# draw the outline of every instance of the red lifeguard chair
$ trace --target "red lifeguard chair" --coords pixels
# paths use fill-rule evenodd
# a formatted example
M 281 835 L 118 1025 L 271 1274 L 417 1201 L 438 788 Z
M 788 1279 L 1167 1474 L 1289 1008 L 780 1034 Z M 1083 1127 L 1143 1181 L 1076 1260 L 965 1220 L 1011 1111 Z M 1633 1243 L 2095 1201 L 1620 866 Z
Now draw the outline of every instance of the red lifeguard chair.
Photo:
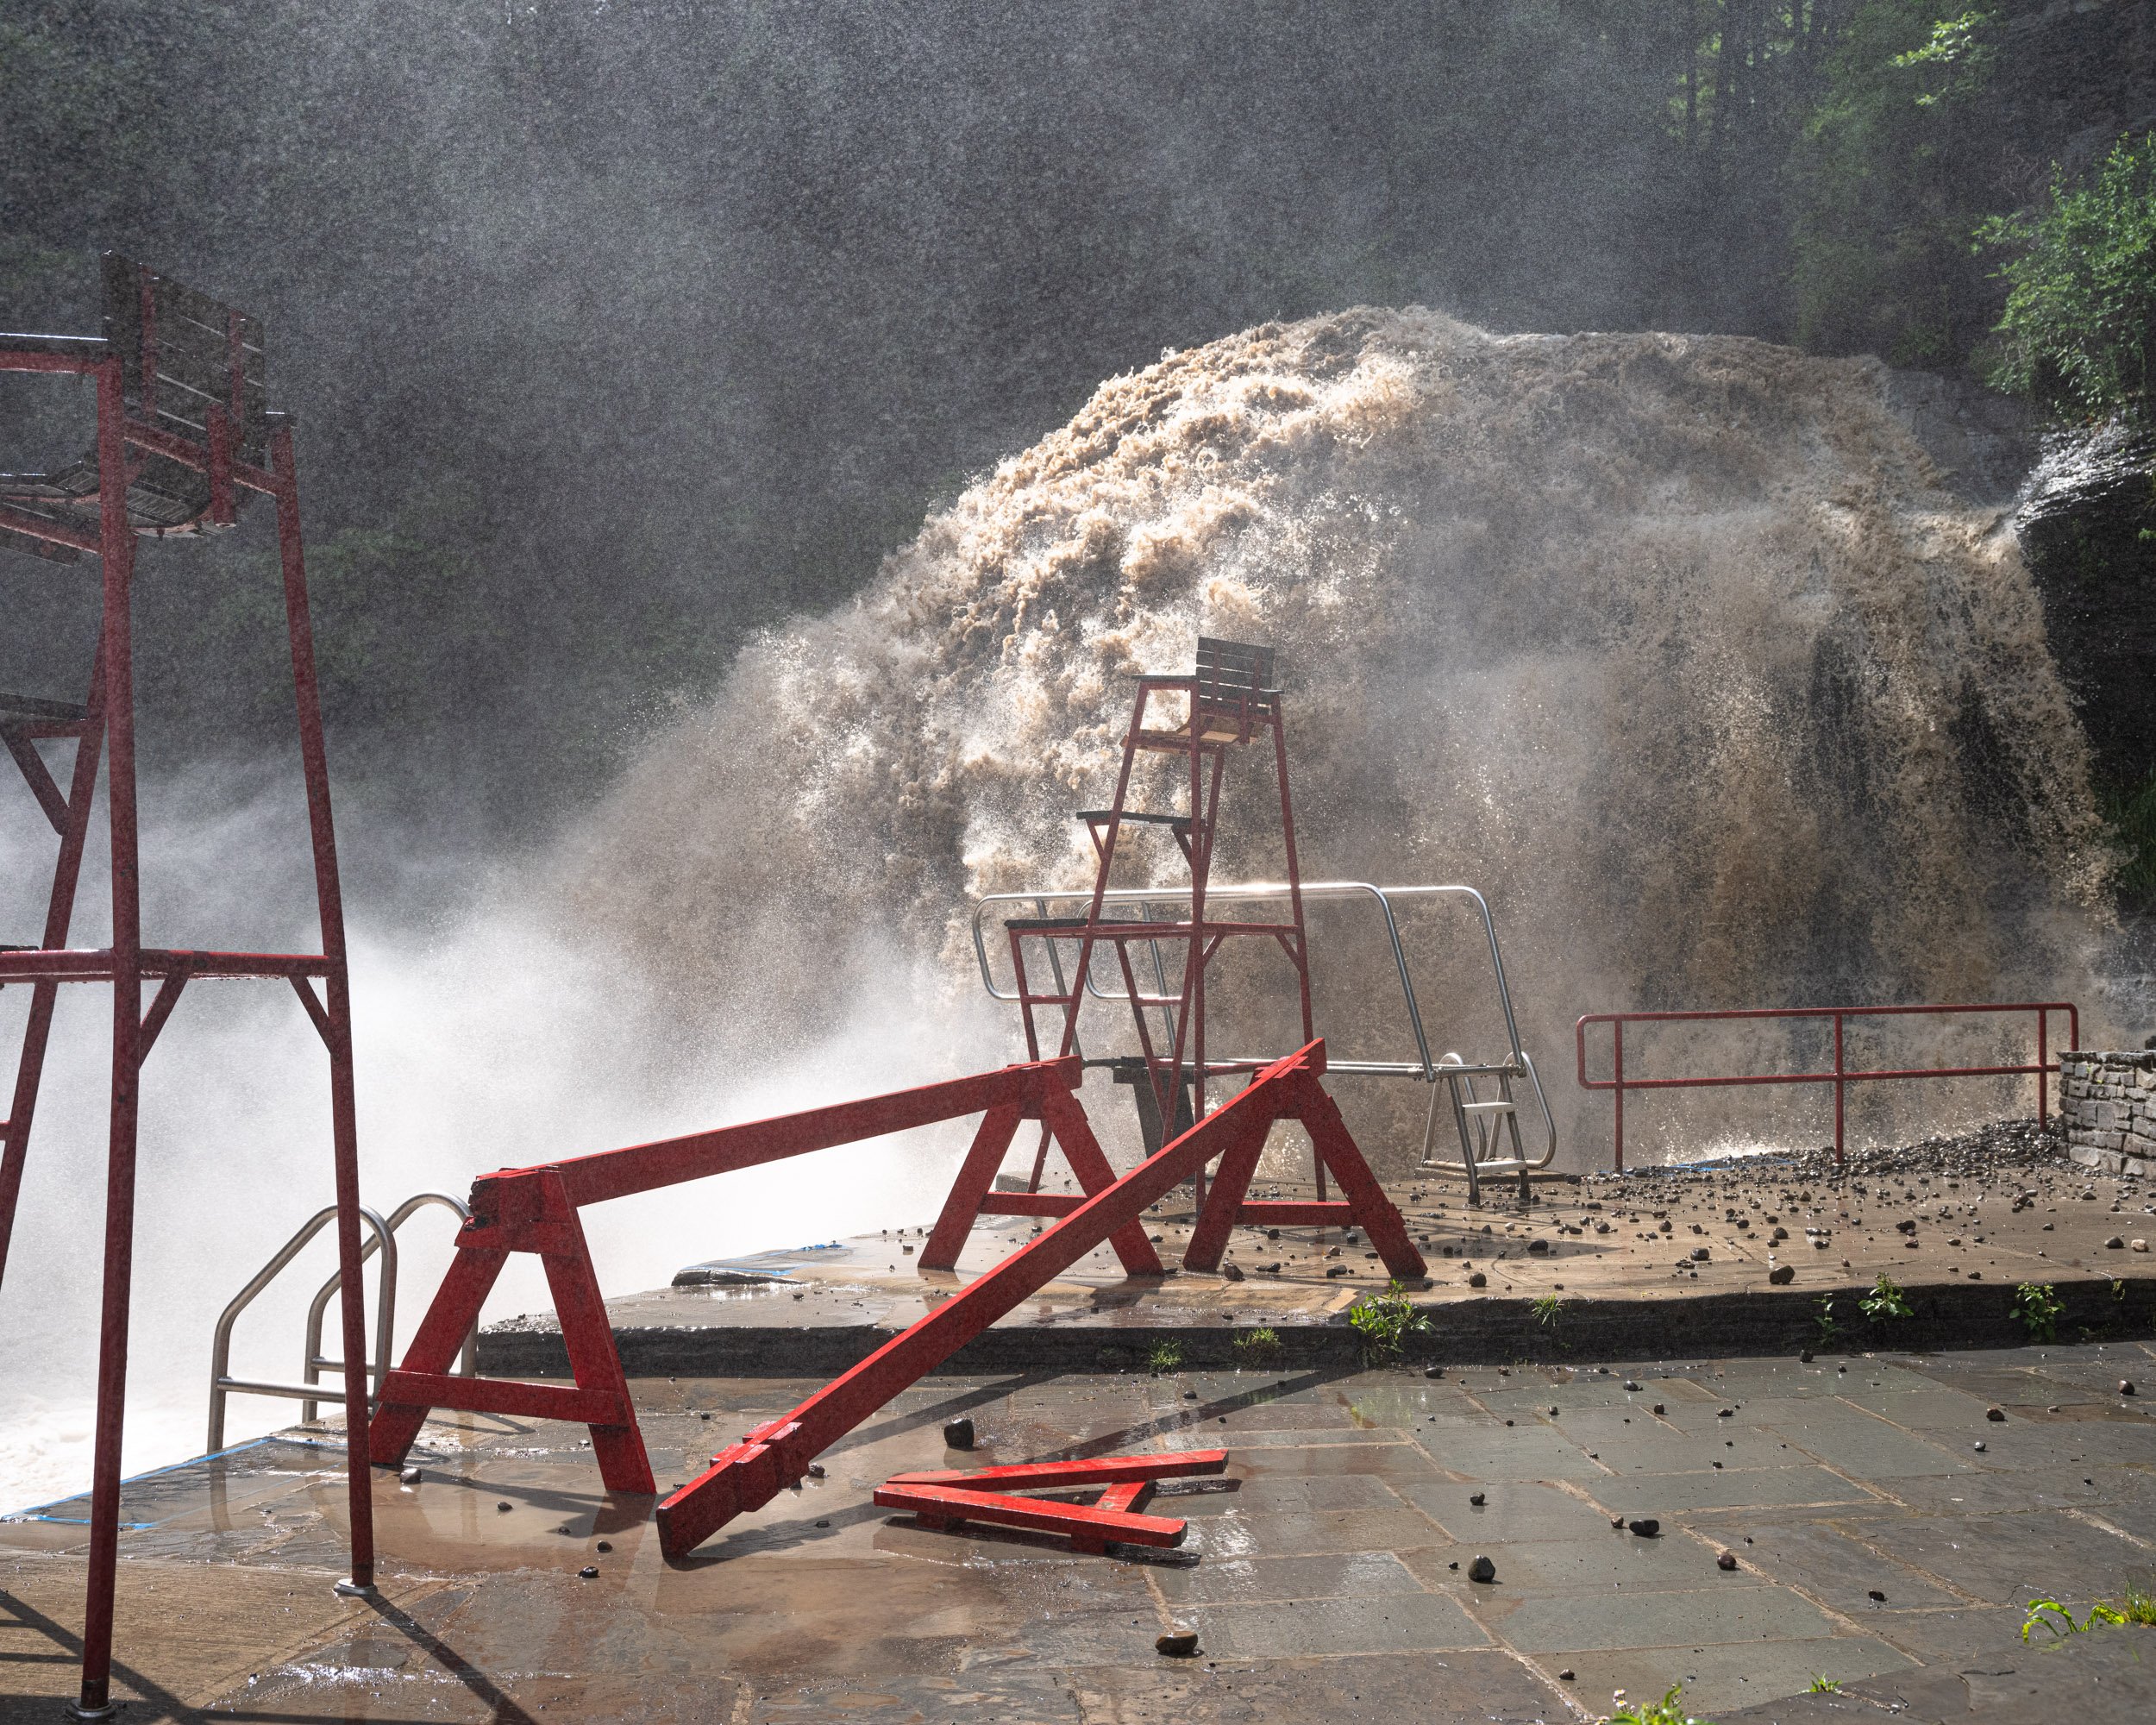
M 304 563 L 291 422 L 266 408 L 262 329 L 258 321 L 116 254 L 105 256 L 103 333 L 97 337 L 0 334 L 0 371 L 93 378 L 97 392 L 96 442 L 84 457 L 52 473 L 0 475 L 0 546 L 68 563 L 90 555 L 100 563 L 103 617 L 85 699 L 78 706 L 41 696 L 0 695 L 0 734 L 60 842 L 45 925 L 38 944 L 0 948 L 0 982 L 31 987 L 10 1108 L 0 1132 L 0 1276 L 4 1273 L 56 998 L 63 983 L 110 982 L 114 993 L 102 1314 L 83 1663 L 77 1718 L 111 1718 L 110 1672 L 133 1239 L 139 1081 L 155 1039 L 190 981 L 206 978 L 280 979 L 292 988 L 328 1050 L 340 1263 L 352 1567 L 341 1591 L 373 1591 L 365 1329 L 349 993 L 341 896 Z M 255 492 L 274 500 L 319 916 L 321 950 L 299 955 L 167 950 L 141 944 L 130 605 L 136 538 L 223 530 Z M 113 944 L 99 950 L 66 945 L 101 755 L 107 765 Z M 37 746 L 47 740 L 75 744 L 64 794 Z M 158 984 L 146 1012 L 141 990 Z

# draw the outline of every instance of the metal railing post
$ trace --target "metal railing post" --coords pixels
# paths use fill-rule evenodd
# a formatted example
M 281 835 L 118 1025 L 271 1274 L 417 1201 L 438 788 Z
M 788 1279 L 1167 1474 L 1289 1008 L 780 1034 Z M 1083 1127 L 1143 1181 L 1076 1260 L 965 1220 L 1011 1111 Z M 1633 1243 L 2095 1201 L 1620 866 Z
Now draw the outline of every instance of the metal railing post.
M 1834 1146 L 1837 1166 L 1845 1165 L 1845 1117 L 1846 1070 L 1844 1051 L 1844 1016 L 1837 1011 L 1833 1017 L 1834 1060 Z
M 2035 1077 L 2038 1094 L 2038 1111 L 2040 1131 L 2048 1125 L 2048 1094 L 2049 1090 L 2047 1038 L 2048 1009 L 2040 1007 L 2037 1014 L 2037 1071 Z
M 1622 1044 L 1623 1021 L 1620 1018 L 1613 1024 L 1614 1100 L 1614 1171 L 1622 1174 L 1624 1164 L 1624 1097 L 1625 1092 Z

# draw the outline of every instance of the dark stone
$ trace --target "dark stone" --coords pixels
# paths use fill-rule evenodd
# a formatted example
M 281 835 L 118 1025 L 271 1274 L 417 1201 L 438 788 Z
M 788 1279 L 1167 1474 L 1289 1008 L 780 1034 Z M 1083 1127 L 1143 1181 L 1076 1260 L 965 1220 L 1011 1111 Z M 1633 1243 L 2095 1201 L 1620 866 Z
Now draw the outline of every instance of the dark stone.
M 965 1451 L 974 1449 L 976 1435 L 974 1423 L 969 1417 L 960 1417 L 946 1423 L 943 1428 L 943 1435 L 947 1448 Z
M 1156 1652 L 1164 1656 L 1183 1658 L 1194 1656 L 1198 1649 L 1198 1634 L 1195 1629 L 1180 1626 L 1156 1637 Z
M 1777 1265 L 1770 1270 L 1768 1278 L 1771 1284 L 1780 1286 L 1794 1283 L 1796 1273 L 1793 1265 Z
M 1658 1518 L 1641 1517 L 1630 1520 L 1627 1524 L 1629 1529 L 1634 1535 L 1644 1538 L 1654 1538 L 1659 1535 L 1659 1522 Z
M 580 1578 L 597 1578 L 600 1571 L 596 1565 L 585 1565 L 580 1569 L 578 1572 Z
M 1739 1567 L 1738 1559 L 1733 1552 L 1725 1551 L 1719 1553 L 1717 1557 L 1718 1568 L 1725 1571 L 1734 1571 Z
M 1985 1418 L 1993 1422 L 2003 1422 L 2007 1417 L 2002 1409 L 1996 1406 L 1992 1406 L 1986 1408 Z
M 1478 1554 L 1472 1559 L 1467 1572 L 1470 1581 L 1476 1583 L 1488 1584 L 1495 1581 L 1496 1573 L 1493 1560 L 1487 1555 Z
M 421 1483 L 423 1477 L 421 1469 L 417 1466 L 409 1466 L 401 1471 L 399 1477 L 402 1484 L 409 1485 L 415 1485 Z
M 1482 1507 L 1486 1502 L 1486 1496 L 1484 1492 L 1478 1491 L 1470 1495 L 1470 1505 L 1476 1507 Z

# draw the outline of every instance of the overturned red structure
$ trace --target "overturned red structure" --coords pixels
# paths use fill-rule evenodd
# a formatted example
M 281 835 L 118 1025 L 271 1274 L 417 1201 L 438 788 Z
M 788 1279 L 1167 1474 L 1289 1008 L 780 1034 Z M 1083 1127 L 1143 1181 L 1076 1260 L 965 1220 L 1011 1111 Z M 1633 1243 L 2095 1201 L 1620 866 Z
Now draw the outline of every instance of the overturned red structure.
M 264 978 L 290 984 L 328 1050 L 345 1359 L 366 1358 L 350 1008 L 342 901 L 304 571 L 291 425 L 266 406 L 261 328 L 254 319 L 114 254 L 104 259 L 104 334 L 93 337 L 0 334 L 0 371 L 91 378 L 96 382 L 96 437 L 90 455 L 51 474 L 0 475 L 0 546 L 66 563 L 91 555 L 100 561 L 103 613 L 85 700 L 78 706 L 40 697 L 0 696 L 0 734 L 60 841 L 42 937 L 37 947 L 0 949 L 0 984 L 28 982 L 31 994 L 0 1159 L 0 1274 L 12 1234 L 59 987 L 70 982 L 110 982 L 113 993 L 103 1296 L 83 1668 L 77 1717 L 112 1717 L 110 1683 L 135 1208 L 139 1084 L 145 1060 L 186 986 L 197 978 Z M 250 493 L 273 499 L 321 937 L 319 952 L 287 954 L 160 950 L 142 945 L 140 906 L 131 611 L 135 539 L 229 527 Z M 67 947 L 101 752 L 108 768 L 112 941 L 103 949 Z M 372 1590 L 373 1545 L 364 1373 L 346 1373 L 352 1589 Z M 72 741 L 76 749 L 63 794 L 37 749 L 41 741 Z M 160 985 L 146 1013 L 141 987 Z
M 1230 1229 L 1240 1219 L 1286 1220 L 1312 1206 L 1250 1206 L 1244 1195 L 1273 1124 L 1298 1120 L 1348 1197 L 1325 1208 L 1326 1220 L 1358 1222 L 1395 1276 L 1421 1277 L 1425 1265 L 1322 1086 L 1324 1044 L 1316 1041 L 1258 1073 L 1240 1094 L 1126 1174 L 1113 1175 L 1073 1094 L 1081 1073 L 1076 1059 L 1029 1063 L 881 1096 L 479 1178 L 454 1261 L 399 1367 L 384 1380 L 369 1447 L 384 1465 L 402 1460 L 433 1408 L 552 1418 L 587 1424 L 605 1484 L 622 1494 L 651 1493 L 654 1481 L 578 1214 L 583 1206 L 977 1113 L 983 1117 L 945 1213 L 951 1257 L 974 1214 L 981 1169 L 993 1170 L 1021 1120 L 1038 1118 L 1050 1126 L 1086 1190 L 1054 1224 L 791 1413 L 752 1431 L 657 1507 L 662 1550 L 677 1563 L 725 1523 L 804 1477 L 815 1457 L 1094 1248 L 1109 1245 L 1133 1274 L 1160 1273 L 1141 1220 L 1148 1207 L 1217 1160 L 1220 1164 L 1186 1262 L 1217 1261 Z M 535 1252 L 546 1266 L 574 1378 L 574 1386 L 451 1376 L 450 1363 L 511 1251 Z
M 940 1530 L 976 1521 L 1058 1535 L 1081 1552 L 1102 1553 L 1110 1542 L 1173 1548 L 1182 1545 L 1188 1527 L 1182 1519 L 1146 1515 L 1137 1506 L 1160 1479 L 1219 1474 L 1225 1470 L 1227 1452 L 1214 1450 L 1010 1465 L 973 1471 L 931 1471 L 896 1474 L 872 1495 L 878 1507 L 912 1510 L 921 1525 Z M 1011 1494 L 1026 1490 L 1064 1490 L 1098 1484 L 1106 1488 L 1090 1505 Z

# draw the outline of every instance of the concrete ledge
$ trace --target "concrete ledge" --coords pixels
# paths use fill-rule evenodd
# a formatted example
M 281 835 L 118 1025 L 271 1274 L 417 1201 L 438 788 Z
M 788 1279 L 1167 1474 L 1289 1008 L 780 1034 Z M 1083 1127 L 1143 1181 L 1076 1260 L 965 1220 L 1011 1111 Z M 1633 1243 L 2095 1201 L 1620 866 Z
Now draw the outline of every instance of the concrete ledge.
M 1407 1341 L 1405 1363 L 1483 1364 L 1567 1358 L 1651 1360 L 1708 1356 L 1877 1350 L 1930 1352 L 2027 1346 L 2033 1339 L 2012 1313 L 2015 1283 L 1956 1281 L 1906 1287 L 1912 1317 L 1871 1326 L 1857 1309 L 1867 1286 L 1751 1290 L 1651 1298 L 1564 1300 L 1547 1322 L 1528 1298 L 1479 1297 L 1425 1307 L 1432 1329 Z M 947 1374 L 1144 1370 L 1156 1346 L 1175 1347 L 1182 1366 L 1356 1367 L 1363 1363 L 1360 1338 L 1339 1320 L 1320 1325 L 1275 1326 L 1273 1348 L 1254 1349 L 1251 1326 L 1014 1327 L 993 1328 L 939 1368 Z M 824 1377 L 849 1369 L 898 1333 L 866 1326 L 617 1327 L 615 1338 L 629 1376 Z M 2109 1280 L 2078 1279 L 2054 1284 L 2065 1308 L 2057 1326 L 2059 1343 L 2156 1337 L 2156 1275 Z M 477 1349 L 479 1371 L 495 1377 L 568 1377 L 567 1358 L 557 1331 L 483 1332 Z M 1821 1298 L 1832 1297 L 1837 1336 L 1824 1339 L 1817 1320 Z

